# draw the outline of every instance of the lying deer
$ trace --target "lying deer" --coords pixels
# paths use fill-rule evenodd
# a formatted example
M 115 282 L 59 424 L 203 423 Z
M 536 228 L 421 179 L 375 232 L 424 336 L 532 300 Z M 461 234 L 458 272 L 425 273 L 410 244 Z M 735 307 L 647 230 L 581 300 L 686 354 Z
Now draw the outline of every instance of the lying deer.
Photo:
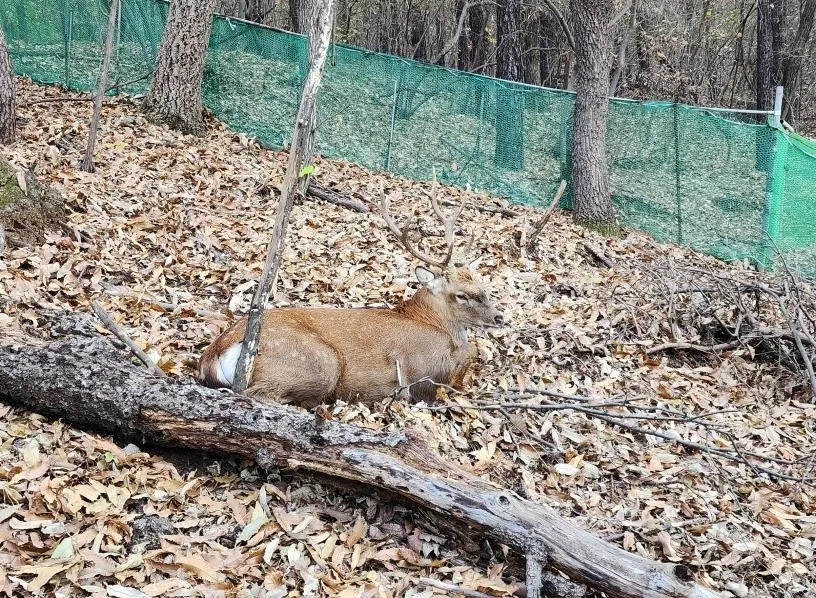
M 466 329 L 473 327 L 497 327 L 503 325 L 503 316 L 489 301 L 484 291 L 472 278 L 466 268 L 450 268 L 455 223 L 462 210 L 462 205 L 451 218 L 445 218 L 439 205 L 435 185 L 430 199 L 434 212 L 444 223 L 447 253 L 441 261 L 433 260 L 409 241 L 407 227 L 402 231 L 389 214 L 387 197 L 381 194 L 381 214 L 387 225 L 410 253 L 427 265 L 444 271 L 440 276 L 421 266 L 414 271 L 422 286 L 410 299 L 397 308 L 274 308 L 266 310 L 262 319 L 260 340 L 247 393 L 261 399 L 310 407 L 331 400 L 371 402 L 381 400 L 401 389 L 416 400 L 434 397 L 436 383 L 460 388 L 476 350 L 467 342 Z M 246 319 L 241 319 L 203 351 L 199 364 L 198 380 L 211 387 L 231 387 L 246 327 Z

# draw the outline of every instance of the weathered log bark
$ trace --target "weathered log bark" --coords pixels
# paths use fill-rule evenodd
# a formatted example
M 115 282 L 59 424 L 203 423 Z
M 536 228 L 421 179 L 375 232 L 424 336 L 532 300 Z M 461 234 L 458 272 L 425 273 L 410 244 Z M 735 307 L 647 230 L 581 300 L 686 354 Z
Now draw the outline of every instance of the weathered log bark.
M 0 343 L 0 401 L 62 419 L 80 427 L 104 430 L 119 438 L 254 457 L 260 464 L 288 470 L 306 470 L 387 490 L 411 502 L 441 514 L 466 529 L 473 528 L 524 553 L 545 557 L 549 565 L 610 596 L 716 596 L 693 582 L 686 566 L 653 562 L 602 541 L 557 515 L 551 508 L 524 499 L 445 462 L 412 433 L 385 433 L 322 419 L 315 414 L 295 408 L 261 402 L 224 390 L 213 390 L 157 376 L 136 367 L 106 339 L 86 329 L 52 342 L 12 346 L 9 334 Z

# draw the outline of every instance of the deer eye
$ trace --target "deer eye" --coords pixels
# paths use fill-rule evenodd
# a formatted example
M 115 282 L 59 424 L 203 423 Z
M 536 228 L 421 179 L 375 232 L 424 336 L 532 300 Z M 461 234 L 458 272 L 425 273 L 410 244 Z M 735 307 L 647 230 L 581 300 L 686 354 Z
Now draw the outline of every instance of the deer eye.
M 468 297 L 465 293 L 461 292 L 456 292 L 455 296 L 457 300 L 463 302 L 467 301 Z

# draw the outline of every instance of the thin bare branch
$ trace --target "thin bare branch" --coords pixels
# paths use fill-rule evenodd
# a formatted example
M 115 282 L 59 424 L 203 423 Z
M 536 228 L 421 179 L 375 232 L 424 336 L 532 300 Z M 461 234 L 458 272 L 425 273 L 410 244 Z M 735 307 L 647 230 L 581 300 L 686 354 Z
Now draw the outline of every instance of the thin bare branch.
M 556 19 L 564 34 L 571 49 L 575 50 L 575 43 L 573 33 L 564 16 L 552 0 L 544 0 L 544 3 L 552 14 Z
M 112 318 L 97 301 L 91 301 L 91 306 L 93 310 L 108 330 L 129 348 L 134 355 L 152 372 L 161 377 L 167 376 L 144 352 L 116 323 Z

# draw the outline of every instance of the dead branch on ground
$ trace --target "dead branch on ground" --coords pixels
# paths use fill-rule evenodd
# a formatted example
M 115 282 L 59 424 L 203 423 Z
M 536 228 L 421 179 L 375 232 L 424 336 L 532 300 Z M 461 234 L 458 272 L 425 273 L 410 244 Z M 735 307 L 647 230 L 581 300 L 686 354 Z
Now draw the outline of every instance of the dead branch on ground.
M 742 350 L 749 359 L 763 359 L 776 361 L 800 377 L 809 388 L 812 399 L 816 400 L 816 320 L 811 314 L 816 314 L 816 289 L 813 284 L 786 271 L 772 275 L 744 270 L 738 277 L 702 268 L 677 265 L 668 259 L 648 267 L 637 288 L 627 289 L 615 295 L 615 299 L 628 308 L 615 321 L 623 341 L 642 340 L 642 331 L 649 331 L 651 340 L 657 330 L 666 340 L 644 350 L 646 355 L 655 355 L 670 351 L 717 355 L 725 351 Z M 627 321 L 633 326 L 628 328 L 624 325 Z
M 351 199 L 331 188 L 317 183 L 314 179 L 310 179 L 309 184 L 307 188 L 306 195 L 362 213 L 368 213 L 370 210 L 365 204 Z

